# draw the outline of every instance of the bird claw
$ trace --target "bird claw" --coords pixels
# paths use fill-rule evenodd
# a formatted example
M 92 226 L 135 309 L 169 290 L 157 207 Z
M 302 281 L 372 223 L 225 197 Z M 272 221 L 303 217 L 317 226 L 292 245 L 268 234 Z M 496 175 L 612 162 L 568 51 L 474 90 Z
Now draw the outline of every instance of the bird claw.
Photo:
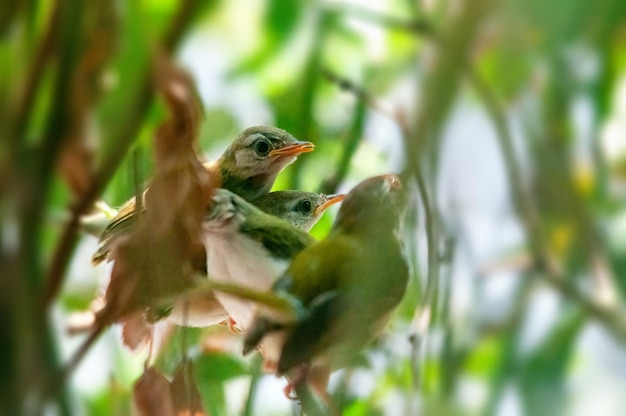
M 206 226 L 212 229 L 219 229 L 230 225 L 231 224 L 240 224 L 245 221 L 245 217 L 238 207 L 237 196 L 226 190 L 218 189 L 213 197 L 213 205 L 205 220 L 208 224 Z
M 213 205 L 205 220 L 206 224 L 205 227 L 216 230 L 230 225 L 231 224 L 240 224 L 245 221 L 245 217 L 239 210 L 235 196 L 222 189 L 218 189 L 216 194 L 213 197 Z
M 290 400 L 297 400 L 298 398 L 295 392 L 295 385 L 292 385 L 290 382 L 284 389 L 283 391 L 286 397 Z
M 309 366 L 303 363 L 296 368 L 292 377 L 288 381 L 287 385 L 283 391 L 286 397 L 291 400 L 297 400 L 297 396 L 295 392 L 296 387 L 306 380 L 309 374 Z
M 219 193 L 213 196 L 213 207 L 209 217 L 212 220 L 219 220 L 223 221 L 229 219 L 233 217 L 235 213 L 235 209 L 233 201 L 231 195 L 226 194 L 222 193 Z

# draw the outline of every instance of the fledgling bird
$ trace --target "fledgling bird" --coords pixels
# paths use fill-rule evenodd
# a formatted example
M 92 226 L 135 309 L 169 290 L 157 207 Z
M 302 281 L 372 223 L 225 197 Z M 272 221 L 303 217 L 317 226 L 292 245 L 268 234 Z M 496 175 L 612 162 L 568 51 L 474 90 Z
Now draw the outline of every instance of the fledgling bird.
M 269 193 L 279 172 L 287 166 L 295 161 L 300 154 L 314 151 L 314 145 L 310 142 L 297 140 L 286 131 L 272 126 L 256 126 L 245 129 L 224 152 L 217 161 L 205 163 L 205 168 L 220 179 L 220 187 L 227 189 L 239 195 L 246 200 L 253 201 Z M 111 249 L 116 243 L 118 237 L 134 227 L 138 217 L 136 209 L 135 198 L 131 198 L 120 209 L 117 216 L 113 218 L 100 237 L 100 246 L 92 258 L 92 263 L 97 264 L 106 259 Z
M 379 333 L 388 321 L 391 314 L 403 297 L 408 279 L 408 270 L 397 231 L 405 198 L 399 178 L 395 175 L 385 175 L 368 179 L 359 184 L 346 196 L 332 229 L 324 240 L 309 246 L 296 256 L 286 272 L 274 283 L 273 290 L 298 301 L 301 306 L 296 318 L 284 316 L 265 307 L 256 317 L 246 333 L 244 353 L 249 352 L 261 342 L 261 351 L 268 367 L 280 375 L 293 370 L 289 390 L 305 380 L 308 374 L 316 369 L 334 369 L 342 366 Z
M 269 290 L 274 282 L 286 269 L 294 256 L 316 240 L 306 232 L 287 222 L 267 214 L 228 190 L 218 189 L 213 197 L 214 203 L 202 225 L 202 239 L 206 250 L 207 274 L 213 280 L 263 292 Z M 244 332 L 250 324 L 258 306 L 251 301 L 242 299 L 234 295 L 216 292 L 216 296 L 228 314 Z
M 319 193 L 306 192 L 297 190 L 283 190 L 279 191 L 275 191 L 261 197 L 253 202 L 254 205 L 264 212 L 268 214 L 286 221 L 303 230 L 308 232 L 319 220 L 327 208 L 343 200 L 345 196 L 344 194 L 333 194 L 327 195 Z
M 289 223 L 302 230 L 308 232 L 317 222 L 326 209 L 344 199 L 345 194 L 335 194 L 329 195 L 293 190 L 283 190 L 269 193 L 256 200 L 254 205 L 262 211 Z M 228 315 L 212 292 L 195 295 L 186 299 L 176 302 L 167 320 L 181 326 L 206 327 L 223 321 L 228 318 Z M 263 224 L 254 224 L 258 221 L 264 221 L 264 215 L 248 215 L 247 220 L 252 228 L 263 228 Z M 229 203 L 227 198 L 217 198 L 223 203 Z M 246 209 L 244 203 L 232 207 L 238 209 L 242 205 Z M 212 210 L 220 210 L 219 203 Z

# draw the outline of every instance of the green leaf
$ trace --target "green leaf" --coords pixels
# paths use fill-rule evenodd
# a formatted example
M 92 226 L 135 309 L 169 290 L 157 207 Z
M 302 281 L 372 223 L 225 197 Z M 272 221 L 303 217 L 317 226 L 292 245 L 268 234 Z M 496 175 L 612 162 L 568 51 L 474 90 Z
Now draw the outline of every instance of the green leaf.
M 201 356 L 195 363 L 195 366 L 199 382 L 201 384 L 213 381 L 218 381 L 222 382 L 234 378 L 250 374 L 247 367 L 241 360 L 236 358 L 231 355 L 223 353 L 210 353 Z
M 472 375 L 491 378 L 496 371 L 498 362 L 501 360 L 502 352 L 502 339 L 494 337 L 487 337 L 482 339 L 479 343 L 474 345 L 470 353 L 465 362 L 465 371 Z
M 367 401 L 363 400 L 359 400 L 352 403 L 348 406 L 342 411 L 342 415 L 347 416 L 374 416 L 383 414 L 381 410 L 373 408 L 371 404 Z
M 210 353 L 202 356 L 194 363 L 198 384 L 198 388 L 202 397 L 203 406 L 211 415 L 221 415 L 226 414 L 227 407 L 224 391 L 224 382 L 233 378 L 249 374 L 245 365 L 239 360 L 230 355 L 221 353 Z
M 189 352 L 184 350 L 185 345 L 188 348 L 199 344 L 203 334 L 203 332 L 201 328 L 182 327 L 176 326 L 172 334 L 159 355 L 156 363 L 158 368 L 162 369 L 165 374 L 173 375 L 174 372 L 180 363 L 182 357 L 187 356 Z
M 531 355 L 521 363 L 519 379 L 521 393 L 526 414 L 563 414 L 566 407 L 566 394 L 565 383 L 567 376 L 567 372 L 576 345 L 575 341 L 579 334 L 584 322 L 584 316 L 578 311 L 570 311 L 566 314 L 562 314 L 562 318 L 551 333 Z
M 262 46 L 257 49 L 252 55 L 246 58 L 229 74 L 234 77 L 253 72 L 259 71 L 280 53 L 287 43 L 293 39 L 295 30 L 299 27 L 301 19 L 303 2 L 278 0 L 269 0 L 266 13 L 264 17 L 264 29 L 262 33 L 263 39 Z

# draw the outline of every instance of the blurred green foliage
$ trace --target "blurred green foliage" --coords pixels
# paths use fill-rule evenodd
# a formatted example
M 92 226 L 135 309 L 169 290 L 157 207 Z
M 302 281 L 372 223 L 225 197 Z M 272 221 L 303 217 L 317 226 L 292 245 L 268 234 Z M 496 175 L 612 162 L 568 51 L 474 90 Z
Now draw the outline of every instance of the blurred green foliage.
M 355 2 L 258 0 L 254 1 L 20 1 L 4 1 L 0 6 L 0 203 L 3 277 L 0 281 L 0 405 L 2 414 L 37 414 L 42 386 L 56 380 L 65 387 L 48 406 L 62 414 L 130 414 L 133 383 L 141 373 L 134 371 L 147 355 L 125 353 L 120 342 L 102 341 L 114 359 L 95 392 L 58 376 L 68 354 L 68 336 L 63 329 L 71 312 L 87 307 L 106 270 L 93 270 L 82 247 L 94 244 L 93 236 L 82 236 L 77 222 L 99 198 L 116 207 L 146 185 L 153 170 L 153 135 L 168 111 L 156 96 L 152 79 L 155 52 L 166 51 L 190 68 L 205 106 L 198 146 L 202 155 L 215 158 L 249 124 L 274 124 L 316 144 L 315 150 L 282 173 L 275 187 L 330 192 L 347 189 L 364 177 L 402 168 L 424 177 L 433 215 L 425 220 L 424 193 L 415 192 L 406 244 L 414 271 L 407 295 L 385 336 L 332 380 L 329 398 L 344 415 L 421 414 L 511 414 L 548 415 L 584 413 L 585 390 L 597 380 L 580 386 L 578 363 L 599 365 L 600 387 L 616 381 L 626 389 L 625 375 L 614 376 L 609 362 L 625 360 L 626 245 L 624 241 L 626 133 L 626 4 L 623 0 L 433 1 L 379 0 L 366 7 Z M 494 243 L 488 259 L 462 259 L 476 249 L 459 224 L 463 207 L 446 208 L 443 172 L 451 167 L 442 162 L 458 114 L 478 114 L 491 124 L 475 134 L 473 124 L 461 125 L 463 140 L 479 142 L 477 134 L 494 134 L 507 185 L 506 215 L 512 215 L 521 236 L 513 247 Z M 264 377 L 255 358 L 243 359 L 227 335 L 221 347 L 205 347 L 218 330 L 177 329 L 155 359 L 157 367 L 170 378 L 182 360 L 191 359 L 204 408 L 211 414 L 290 414 L 279 388 L 272 391 L 276 400 L 259 396 Z M 556 304 L 538 341 L 528 341 L 538 297 L 548 293 Z M 497 268 L 515 276 L 496 309 L 482 296 L 493 279 L 501 279 Z M 322 239 L 332 225 L 333 209 L 311 232 Z M 614 345 L 614 357 L 602 362 L 601 355 L 605 344 Z M 469 268 L 470 284 L 458 283 L 462 268 Z M 620 410 L 623 399 L 618 396 L 604 409 Z M 403 155 L 403 165 L 390 165 L 393 154 Z M 236 389 L 231 382 L 247 380 L 249 389 Z

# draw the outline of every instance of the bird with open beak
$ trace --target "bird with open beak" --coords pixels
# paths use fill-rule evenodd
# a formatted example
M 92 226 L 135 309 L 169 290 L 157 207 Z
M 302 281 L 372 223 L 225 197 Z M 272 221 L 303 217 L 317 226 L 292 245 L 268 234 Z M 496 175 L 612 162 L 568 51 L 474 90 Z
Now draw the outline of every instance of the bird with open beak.
M 296 190 L 282 190 L 273 192 L 261 197 L 253 202 L 259 209 L 268 214 L 286 221 L 303 230 L 308 232 L 319 220 L 324 212 L 331 206 L 343 200 L 345 196 L 344 194 L 327 194 L 307 192 Z
M 295 161 L 300 154 L 314 151 L 314 145 L 310 142 L 297 140 L 285 130 L 270 126 L 256 126 L 245 129 L 224 152 L 217 161 L 204 164 L 205 168 L 220 179 L 220 187 L 227 189 L 249 201 L 253 201 L 264 196 L 269 193 L 279 172 L 287 166 Z M 100 238 L 100 246 L 92 258 L 92 263 L 97 264 L 106 259 L 111 249 L 117 242 L 120 236 L 135 226 L 138 216 L 136 208 L 135 198 L 131 198 L 123 205 L 118 213 L 104 230 Z

